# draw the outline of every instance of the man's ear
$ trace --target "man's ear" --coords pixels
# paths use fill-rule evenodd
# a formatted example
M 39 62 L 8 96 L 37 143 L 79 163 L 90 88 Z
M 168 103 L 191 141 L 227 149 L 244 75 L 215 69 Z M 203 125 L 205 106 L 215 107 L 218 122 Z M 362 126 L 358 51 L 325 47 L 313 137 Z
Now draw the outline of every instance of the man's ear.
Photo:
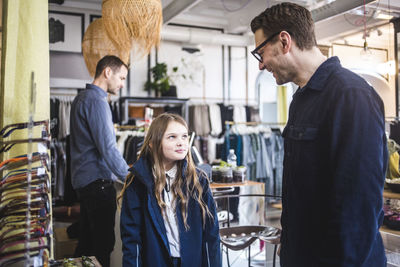
M 107 79 L 111 76 L 112 72 L 112 69 L 109 67 L 107 67 L 103 70 L 105 78 L 107 78 Z
M 284 31 L 282 31 L 280 35 L 280 40 L 282 45 L 283 53 L 284 54 L 288 53 L 289 52 L 292 45 L 292 41 L 291 36 L 288 32 Z

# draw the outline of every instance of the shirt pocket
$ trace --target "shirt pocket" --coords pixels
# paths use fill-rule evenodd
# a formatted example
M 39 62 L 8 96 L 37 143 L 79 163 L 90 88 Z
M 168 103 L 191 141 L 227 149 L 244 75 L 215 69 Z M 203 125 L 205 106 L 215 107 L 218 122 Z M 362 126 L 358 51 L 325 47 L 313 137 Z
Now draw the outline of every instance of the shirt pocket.
M 286 138 L 297 141 L 311 141 L 316 139 L 318 135 L 319 130 L 317 126 L 298 126 L 290 125 L 285 128 L 282 135 L 285 139 Z
M 315 187 L 315 181 L 321 174 L 321 161 L 324 157 L 323 148 L 321 142 L 321 128 L 317 125 L 290 125 L 285 128 L 283 133 L 285 146 L 285 150 L 284 171 L 288 180 L 286 181 L 299 188 L 309 189 Z

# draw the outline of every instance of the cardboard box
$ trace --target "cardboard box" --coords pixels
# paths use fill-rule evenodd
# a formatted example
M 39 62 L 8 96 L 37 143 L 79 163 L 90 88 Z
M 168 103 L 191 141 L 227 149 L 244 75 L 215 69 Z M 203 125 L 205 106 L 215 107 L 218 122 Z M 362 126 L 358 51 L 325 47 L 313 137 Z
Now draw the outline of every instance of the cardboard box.
M 61 227 L 63 228 L 55 228 L 54 231 L 54 235 L 55 241 L 54 239 L 55 247 L 55 259 L 73 258 L 75 250 L 78 243 L 78 239 L 69 239 L 65 227 Z

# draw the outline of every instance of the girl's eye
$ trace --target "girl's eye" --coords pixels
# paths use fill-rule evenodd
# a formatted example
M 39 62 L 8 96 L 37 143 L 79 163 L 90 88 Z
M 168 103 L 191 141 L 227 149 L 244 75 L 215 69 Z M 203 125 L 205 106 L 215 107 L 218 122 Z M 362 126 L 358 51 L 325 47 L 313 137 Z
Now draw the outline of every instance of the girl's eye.
M 172 135 L 167 137 L 169 138 L 167 139 L 172 139 L 176 137 Z
M 183 139 L 187 139 L 188 137 L 188 135 L 183 135 L 182 137 Z

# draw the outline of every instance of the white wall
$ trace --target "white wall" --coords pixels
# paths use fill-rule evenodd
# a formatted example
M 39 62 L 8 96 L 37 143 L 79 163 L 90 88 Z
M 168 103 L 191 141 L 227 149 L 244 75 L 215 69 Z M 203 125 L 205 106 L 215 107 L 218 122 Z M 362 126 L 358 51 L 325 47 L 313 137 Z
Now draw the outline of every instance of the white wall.
M 254 45 L 248 47 L 248 59 L 247 63 L 248 69 L 248 98 L 249 104 L 253 105 L 258 103 L 258 96 L 256 86 L 256 79 L 259 72 L 258 62 L 250 52 L 250 51 L 254 50 L 255 46 Z
M 177 87 L 178 98 L 190 98 L 192 103 L 208 103 L 223 102 L 227 104 L 258 104 L 255 100 L 254 80 L 258 71 L 256 65 L 246 73 L 246 47 L 231 47 L 231 69 L 229 69 L 228 46 L 224 48 L 225 64 L 223 64 L 223 50 L 221 45 L 210 45 L 202 44 L 198 46 L 201 51 L 191 55 L 182 49 L 185 45 L 179 42 L 161 41 L 158 52 L 158 62 L 165 62 L 171 75 L 172 67 L 178 66 L 178 72 L 174 80 Z M 50 69 L 51 87 L 72 88 L 84 88 L 85 84 L 93 79 L 89 74 L 86 68 L 82 54 L 63 52 L 50 52 Z M 126 87 L 121 91 L 121 95 L 144 97 L 148 96 L 148 92 L 143 90 L 148 74 L 148 56 L 130 63 L 129 82 L 129 91 Z M 90 15 L 101 15 L 101 10 L 83 9 L 50 5 L 50 10 L 78 13 L 84 14 L 84 29 L 90 25 Z M 150 55 L 150 67 L 155 66 L 155 48 Z M 256 64 L 255 60 L 249 57 L 252 55 L 248 52 L 248 60 Z M 186 79 L 182 79 L 182 74 L 186 75 Z M 154 91 L 149 95 L 154 97 Z M 228 75 L 231 70 L 230 81 Z M 248 95 L 248 101 L 245 100 Z
M 183 98 L 191 98 L 192 102 L 197 103 L 203 102 L 203 98 L 207 98 L 207 102 L 221 102 L 223 99 L 223 83 L 222 79 L 223 75 L 222 62 L 222 50 L 221 46 L 215 45 L 201 45 L 197 47 L 201 50 L 193 54 L 191 54 L 181 49 L 184 45 L 180 43 L 176 42 L 163 41 L 159 47 L 158 58 L 158 62 L 163 62 L 167 63 L 169 72 L 172 74 L 172 67 L 178 67 L 178 72 L 174 75 L 177 88 L 178 97 Z M 184 74 L 186 78 L 183 77 Z
M 343 66 L 353 70 L 358 69 L 360 73 L 366 71 L 374 72 L 378 77 L 377 66 L 390 60 L 394 60 L 394 56 L 389 52 L 390 48 L 389 44 L 386 46 L 382 46 L 377 49 L 371 49 L 371 55 L 369 59 L 364 59 L 359 55 L 362 48 L 358 47 L 342 46 L 333 46 L 333 55 L 338 56 Z M 379 79 L 367 79 L 383 100 L 385 107 L 385 116 L 388 117 L 395 116 L 395 75 L 384 75 Z
M 237 102 L 241 104 L 246 104 L 243 102 L 246 98 L 247 85 L 246 82 L 246 49 L 242 47 L 231 47 L 231 77 L 230 84 L 229 89 L 230 87 L 230 93 L 228 93 L 228 98 L 233 103 Z

